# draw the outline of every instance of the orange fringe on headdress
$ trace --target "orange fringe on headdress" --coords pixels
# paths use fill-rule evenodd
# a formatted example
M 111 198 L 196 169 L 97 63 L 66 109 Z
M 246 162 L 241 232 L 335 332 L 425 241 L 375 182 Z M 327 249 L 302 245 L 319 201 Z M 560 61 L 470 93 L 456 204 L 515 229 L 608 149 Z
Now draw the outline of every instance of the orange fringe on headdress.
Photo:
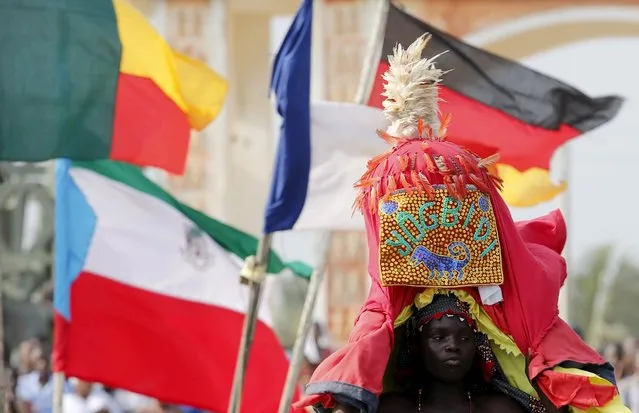
M 467 185 L 473 185 L 483 192 L 489 192 L 492 185 L 501 190 L 502 183 L 493 166 L 498 160 L 497 154 L 481 159 L 461 146 L 451 154 L 442 153 L 440 145 L 445 145 L 446 132 L 451 118 L 448 114 L 442 121 L 437 136 L 433 136 L 432 130 L 420 119 L 418 126 L 419 136 L 412 139 L 394 137 L 383 131 L 378 131 L 378 135 L 392 146 L 388 151 L 370 160 L 367 165 L 367 170 L 354 186 L 359 192 L 352 207 L 362 210 L 368 206 L 370 214 L 375 212 L 380 200 L 385 200 L 396 190 L 414 191 L 425 194 L 430 198 L 435 194 L 432 182 L 434 176 L 439 175 L 451 196 L 461 199 L 466 195 Z M 405 145 L 414 145 L 416 150 L 398 154 Z M 422 157 L 423 165 L 419 167 L 418 157 Z

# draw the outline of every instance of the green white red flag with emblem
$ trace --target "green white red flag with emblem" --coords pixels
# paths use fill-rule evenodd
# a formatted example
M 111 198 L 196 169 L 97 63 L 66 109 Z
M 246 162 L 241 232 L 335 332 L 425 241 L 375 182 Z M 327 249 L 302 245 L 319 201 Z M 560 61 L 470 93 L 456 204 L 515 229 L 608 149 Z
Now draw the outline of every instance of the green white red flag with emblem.
M 110 161 L 74 163 L 62 160 L 57 174 L 55 323 L 56 333 L 54 368 L 70 376 L 148 395 L 170 403 L 186 404 L 212 411 L 226 411 L 228 402 L 247 300 L 247 288 L 239 284 L 240 260 L 256 252 L 256 238 L 209 217 L 181 203 L 151 181 L 136 166 Z M 286 356 L 273 330 L 269 311 L 264 306 L 259 313 L 259 319 L 245 383 L 243 411 L 276 412 L 288 367 Z M 273 253 L 269 263 L 269 273 L 276 273 L 288 267 Z M 303 275 L 311 275 L 306 267 Z

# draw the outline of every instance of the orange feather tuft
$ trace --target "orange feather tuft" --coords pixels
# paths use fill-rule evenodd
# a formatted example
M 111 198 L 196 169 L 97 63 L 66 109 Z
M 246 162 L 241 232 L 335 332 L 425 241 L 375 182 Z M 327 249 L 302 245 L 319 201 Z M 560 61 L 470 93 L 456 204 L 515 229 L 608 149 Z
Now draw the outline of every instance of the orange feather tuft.
M 377 130 L 377 132 L 378 136 L 388 143 L 394 146 L 402 141 L 402 139 L 393 136 L 382 130 Z
M 437 171 L 437 168 L 434 163 L 432 159 L 429 154 L 425 153 L 424 154 L 423 158 L 427 169 L 429 172 L 433 172 Z
M 410 167 L 409 165 L 410 170 L 415 170 L 416 166 L 417 154 L 415 153 L 411 153 L 410 156 Z
M 399 176 L 399 179 L 403 189 L 405 189 L 408 194 L 412 193 L 413 189 L 413 187 L 408 181 L 405 175 L 406 174 L 401 173 Z
M 388 176 L 387 191 L 391 193 L 397 190 L 397 184 L 394 177 L 391 175 Z
M 422 181 L 419 177 L 417 171 L 413 170 L 410 173 L 411 180 L 415 186 L 419 191 L 421 191 L 425 192 L 426 190 Z
M 449 194 L 455 198 L 460 199 L 460 197 L 458 193 L 452 178 L 450 175 L 446 175 L 448 176 L 444 176 L 443 181 L 446 187 Z
M 378 194 L 377 187 L 373 185 L 370 195 L 369 200 L 370 206 L 369 204 L 371 214 L 375 213 L 375 211 L 378 205 Z
M 429 198 L 431 198 L 435 195 L 435 191 L 427 177 L 423 174 L 424 173 L 419 172 L 418 175 L 423 187 L 427 194 Z
M 433 137 L 433 130 L 431 126 L 429 125 L 427 125 L 427 129 L 426 132 L 428 137 L 431 138 Z
M 437 167 L 438 170 L 443 174 L 447 174 L 451 173 L 451 171 L 447 164 L 445 158 L 442 156 L 438 156 L 434 157 L 434 162 Z
M 462 176 L 456 175 L 451 177 L 455 186 L 457 192 L 461 198 L 460 199 L 465 197 L 467 192 L 464 183 L 462 179 Z
M 490 192 L 490 189 L 486 182 L 475 174 L 470 174 L 469 177 L 472 183 L 481 191 L 486 193 Z
M 361 181 L 356 182 L 354 186 L 356 188 L 362 188 L 371 186 L 375 184 L 380 181 L 381 178 L 377 177 L 373 177 L 375 178 L 363 178 L 359 180 Z
M 477 173 L 479 170 L 471 161 L 464 156 L 460 155 L 457 155 L 456 158 L 460 166 L 461 166 L 465 173 Z
M 409 164 L 409 159 L 408 155 L 405 154 L 403 155 L 398 156 L 398 162 L 400 167 L 400 171 L 403 172 L 408 168 Z
M 387 159 L 391 152 L 392 151 L 387 151 L 371 159 L 367 162 L 367 169 L 371 170 L 376 168 L 381 162 Z
M 482 159 L 478 162 L 478 166 L 487 168 L 494 165 L 499 161 L 500 156 L 499 152 L 489 156 L 483 159 Z
M 423 119 L 419 117 L 417 127 L 418 131 L 418 135 L 421 139 L 424 135 L 425 127 L 425 123 Z
M 448 127 L 450 123 L 452 116 L 449 112 L 443 118 L 440 125 L 438 133 L 438 137 L 442 140 L 446 137 Z

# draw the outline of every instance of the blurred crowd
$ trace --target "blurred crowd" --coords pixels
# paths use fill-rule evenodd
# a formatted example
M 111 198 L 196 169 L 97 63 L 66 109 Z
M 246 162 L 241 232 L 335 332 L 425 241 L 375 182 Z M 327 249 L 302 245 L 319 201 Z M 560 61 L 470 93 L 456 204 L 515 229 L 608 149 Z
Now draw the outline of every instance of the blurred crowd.
M 5 392 L 9 413 L 53 413 L 53 378 L 50 366 L 50 351 L 39 340 L 33 339 L 21 343 L 11 360 L 11 370 L 10 386 Z M 92 383 L 72 378 L 66 381 L 62 401 L 62 413 L 204 413 L 197 409 L 184 406 L 171 405 L 152 398 L 119 389 L 111 389 L 96 383 Z
M 10 413 L 53 413 L 53 383 L 49 357 L 50 352 L 46 345 L 35 338 L 21 343 L 11 359 L 11 372 L 10 385 L 6 393 Z M 66 381 L 63 397 L 63 413 L 206 413 L 190 407 L 166 404 L 158 400 L 124 390 L 107 388 L 97 383 L 91 383 L 73 378 Z M 633 413 L 639 413 L 639 340 L 631 336 L 622 342 L 610 342 L 600 350 L 605 359 L 614 366 L 620 393 L 625 403 Z M 300 386 L 305 385 L 316 366 L 331 352 L 331 348 L 317 339 L 323 335 L 315 331 L 307 345 L 306 354 L 299 379 Z
M 639 340 L 634 337 L 628 337 L 622 342 L 609 342 L 602 350 L 602 354 L 605 359 L 614 366 L 619 391 L 623 400 L 633 413 L 639 413 Z
M 50 366 L 50 347 L 38 339 L 31 339 L 21 343 L 19 347 L 12 354 L 10 365 L 11 375 L 8 388 L 5 388 L 5 396 L 9 413 L 53 413 L 53 375 Z M 209 413 L 191 407 L 171 405 L 149 397 L 124 390 L 108 388 L 98 383 L 92 383 L 72 378 L 65 382 L 62 403 L 62 413 Z M 327 345 L 326 330 L 315 323 L 308 340 L 298 382 L 300 386 L 305 385 L 320 361 L 330 354 L 331 348 Z

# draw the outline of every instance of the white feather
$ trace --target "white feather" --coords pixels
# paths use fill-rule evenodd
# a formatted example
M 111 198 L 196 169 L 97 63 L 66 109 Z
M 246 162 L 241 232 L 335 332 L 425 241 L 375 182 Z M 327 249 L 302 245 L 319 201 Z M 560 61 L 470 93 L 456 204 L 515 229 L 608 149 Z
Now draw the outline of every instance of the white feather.
M 420 118 L 433 129 L 435 134 L 439 128 L 438 91 L 438 85 L 444 72 L 436 68 L 434 62 L 442 54 L 426 59 L 422 59 L 422 51 L 432 36 L 424 34 L 405 49 L 399 44 L 395 47 L 393 55 L 388 58 L 389 68 L 382 78 L 386 81 L 384 94 L 386 98 L 383 103 L 385 116 L 392 123 L 386 131 L 393 136 L 401 138 L 409 138 L 418 137 L 417 126 Z

